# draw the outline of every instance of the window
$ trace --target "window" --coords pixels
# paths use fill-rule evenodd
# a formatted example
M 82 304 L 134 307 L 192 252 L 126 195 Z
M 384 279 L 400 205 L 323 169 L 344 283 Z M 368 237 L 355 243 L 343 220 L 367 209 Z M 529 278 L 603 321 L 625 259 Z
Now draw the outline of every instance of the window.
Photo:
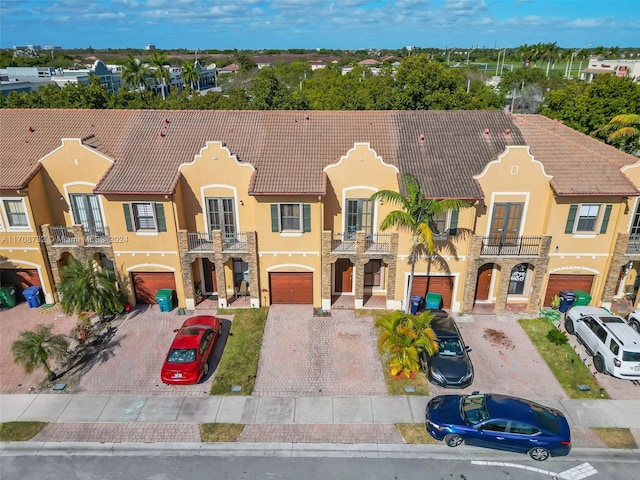
M 382 260 L 370 260 L 364 267 L 364 286 L 381 286 L 381 278 Z
M 248 263 L 241 260 L 242 259 L 237 259 L 233 258 L 233 264 L 234 286 L 238 289 L 243 280 L 249 285 L 249 267 Z
M 505 432 L 507 429 L 507 421 L 503 420 L 496 420 L 488 422 L 486 424 L 482 425 L 481 429 L 484 430 L 494 431 L 499 432 Z
M 127 231 L 146 232 L 163 232 L 167 231 L 163 205 L 159 203 L 149 202 L 137 202 L 129 204 L 123 204 L 123 208 Z
M 519 422 L 512 421 L 510 427 L 510 433 L 516 434 L 529 435 L 536 435 L 541 432 L 536 428 L 531 425 Z
M 347 199 L 346 202 L 345 229 L 345 233 L 353 238 L 354 238 L 357 231 L 364 231 L 365 235 L 371 235 L 373 232 L 373 207 L 374 203 L 372 200 L 364 199 Z
M 512 269 L 510 279 L 508 290 L 508 294 L 521 295 L 525 292 L 524 291 L 527 271 L 527 264 L 518 264 Z
M 574 233 L 580 234 L 589 233 L 598 233 L 602 234 L 606 233 L 607 228 L 613 205 L 606 205 L 604 209 L 598 204 L 580 204 L 578 205 L 571 205 L 565 229 L 565 233 L 569 234 Z
M 234 211 L 233 204 L 233 198 L 207 198 L 206 200 L 208 219 L 208 225 L 209 229 L 207 233 L 209 235 L 212 230 L 221 230 L 223 239 L 236 239 L 236 232 Z
M 310 204 L 288 203 L 281 204 L 271 204 L 272 232 L 311 232 Z
M 611 351 L 614 355 L 618 355 L 619 351 L 619 346 L 617 342 L 615 340 L 611 339 L 609 347 Z
M 72 206 L 74 220 L 78 224 L 82 224 L 87 232 L 104 232 L 104 227 L 98 201 L 98 196 L 91 194 L 71 194 L 70 198 Z
M 203 356 L 208 346 L 210 341 L 213 334 L 212 330 L 208 330 L 204 335 L 200 347 L 200 356 Z
M 455 236 L 457 233 L 458 211 L 449 211 L 440 215 L 432 217 L 429 222 L 429 226 L 436 238 L 445 238 L 448 236 Z
M 21 199 L 5 199 L 3 202 L 8 224 L 9 227 L 20 228 L 28 228 L 29 226 L 23 200 Z

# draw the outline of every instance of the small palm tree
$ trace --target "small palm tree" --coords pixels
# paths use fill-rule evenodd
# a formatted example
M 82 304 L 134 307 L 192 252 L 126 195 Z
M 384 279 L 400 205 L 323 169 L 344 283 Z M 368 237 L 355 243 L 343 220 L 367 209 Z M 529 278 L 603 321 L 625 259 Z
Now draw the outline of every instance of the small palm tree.
M 162 90 L 162 94 L 163 100 L 166 100 L 166 91 L 165 91 L 167 83 L 170 83 L 171 78 L 169 71 L 166 67 L 167 61 L 167 53 L 153 52 L 151 56 L 150 64 L 156 69 L 153 72 L 153 76 L 156 81 L 161 85 Z
M 609 123 L 592 133 L 592 136 L 605 137 L 607 142 L 615 145 L 628 153 L 637 154 L 640 147 L 640 114 L 621 114 L 612 118 Z
M 136 59 L 131 55 L 129 55 L 123 66 L 122 78 L 124 86 L 133 90 L 141 90 L 143 91 L 149 88 L 150 84 L 149 80 L 153 75 L 151 71 L 147 65 L 142 63 L 140 60 Z
M 111 270 L 99 268 L 93 258 L 83 262 L 71 257 L 68 265 L 61 270 L 61 281 L 58 288 L 61 298 L 60 302 L 62 310 L 67 314 L 77 313 L 81 315 L 87 312 L 94 312 L 101 317 L 108 315 L 122 312 L 124 305 L 123 297 L 117 286 L 115 274 Z
M 186 62 L 182 66 L 182 76 L 183 80 L 189 84 L 192 90 L 194 90 L 194 86 L 197 85 L 199 90 L 200 73 L 200 69 L 196 68 L 196 63 Z
M 411 266 L 407 296 L 405 300 L 405 312 L 408 313 L 410 308 L 409 297 L 411 293 L 416 263 L 422 254 L 427 257 L 428 265 L 430 271 L 431 260 L 436 251 L 436 245 L 431 227 L 434 218 L 449 211 L 457 211 L 470 205 L 462 200 L 452 199 L 427 199 L 416 177 L 411 174 L 404 174 L 403 179 L 406 196 L 392 190 L 381 190 L 373 194 L 369 199 L 378 200 L 401 207 L 392 211 L 383 219 L 379 229 L 384 230 L 395 228 L 408 231 L 412 236 L 412 243 L 409 261 Z
M 38 325 L 34 331 L 24 331 L 20 333 L 20 338 L 12 343 L 11 350 L 14 357 L 14 362 L 22 364 L 26 373 L 32 373 L 36 367 L 42 367 L 45 371 L 49 380 L 54 380 L 57 376 L 52 370 L 50 362 L 54 360 L 62 357 L 67 350 L 69 344 L 64 335 L 56 334 L 52 334 L 52 326 Z
M 386 354 L 390 372 L 394 376 L 402 375 L 409 379 L 420 370 L 420 356 L 423 352 L 428 355 L 433 355 L 438 349 L 437 336 L 430 326 L 433 315 L 429 310 L 415 316 L 403 312 L 397 311 L 382 317 L 376 322 L 376 326 L 380 328 L 381 332 L 378 342 L 378 346 L 381 353 Z

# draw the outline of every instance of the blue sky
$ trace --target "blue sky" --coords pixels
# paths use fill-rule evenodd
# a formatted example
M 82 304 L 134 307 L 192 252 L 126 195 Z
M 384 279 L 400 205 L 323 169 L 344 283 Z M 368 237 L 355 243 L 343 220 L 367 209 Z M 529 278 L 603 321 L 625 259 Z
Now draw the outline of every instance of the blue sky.
M 640 6 L 638 0 L 376 0 L 216 0 L 0 0 L 0 48 L 27 44 L 58 45 L 64 48 L 142 48 L 149 43 L 161 49 L 239 49 L 334 48 L 338 49 L 399 48 L 410 45 L 424 47 L 514 47 L 525 44 L 556 42 L 560 47 L 609 46 L 640 46 Z

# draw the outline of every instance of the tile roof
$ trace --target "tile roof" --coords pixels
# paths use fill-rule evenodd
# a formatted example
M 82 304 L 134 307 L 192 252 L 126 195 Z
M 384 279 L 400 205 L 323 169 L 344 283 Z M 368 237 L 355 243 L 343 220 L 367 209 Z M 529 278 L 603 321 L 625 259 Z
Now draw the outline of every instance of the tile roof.
M 39 167 L 38 160 L 60 146 L 62 137 L 82 139 L 83 144 L 113 159 L 114 163 L 96 188 L 99 193 L 173 193 L 179 177 L 178 166 L 193 159 L 209 141 L 221 141 L 240 160 L 255 165 L 256 173 L 249 188 L 250 194 L 325 194 L 324 166 L 338 161 L 358 142 L 368 143 L 385 161 L 417 176 L 428 195 L 437 198 L 484 198 L 479 185 L 472 177 L 503 152 L 507 145 L 530 145 L 532 153 L 554 177 L 551 184 L 559 195 L 595 194 L 634 195 L 636 190 L 619 170 L 621 166 L 635 162 L 635 158 L 550 120 L 536 115 L 521 116 L 495 111 L 212 111 L 0 109 L 0 189 L 23 188 Z

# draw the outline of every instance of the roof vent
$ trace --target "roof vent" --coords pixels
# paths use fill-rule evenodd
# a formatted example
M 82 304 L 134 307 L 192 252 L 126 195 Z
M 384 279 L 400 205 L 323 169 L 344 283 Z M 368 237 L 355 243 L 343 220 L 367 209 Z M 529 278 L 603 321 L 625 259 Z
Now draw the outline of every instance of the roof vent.
M 159 138 L 161 138 L 165 137 L 166 134 L 163 132 L 159 132 L 158 135 Z
M 485 136 L 488 136 L 489 134 L 489 129 L 487 128 L 485 128 L 483 133 L 484 133 Z
M 168 118 L 165 118 L 164 121 L 165 124 L 169 124 L 170 122 Z
M 504 134 L 506 135 L 510 135 L 510 130 L 511 129 L 507 128 L 504 130 Z
M 309 115 L 305 115 L 305 120 L 309 120 L 310 118 L 310 116 Z
M 424 142 L 425 138 L 425 135 L 424 134 L 420 134 L 418 138 L 421 143 Z
M 28 129 L 29 132 L 32 133 L 35 131 L 33 127 L 29 126 Z

